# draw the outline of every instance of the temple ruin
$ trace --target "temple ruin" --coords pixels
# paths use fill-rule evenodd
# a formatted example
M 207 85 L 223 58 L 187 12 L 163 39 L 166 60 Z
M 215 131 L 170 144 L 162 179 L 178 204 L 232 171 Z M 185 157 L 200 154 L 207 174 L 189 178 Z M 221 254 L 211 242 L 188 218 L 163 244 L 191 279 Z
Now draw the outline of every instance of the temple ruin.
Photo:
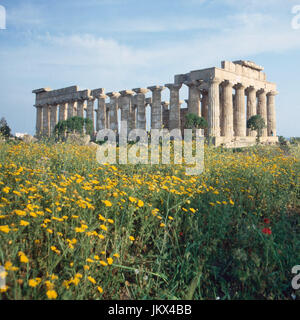
M 76 86 L 55 90 L 48 88 L 33 90 L 36 95 L 36 137 L 51 136 L 54 128 L 58 121 L 65 120 L 76 115 L 82 117 L 86 117 L 92 120 L 95 132 L 107 128 L 117 131 L 120 129 L 120 121 L 127 121 L 128 130 L 137 128 L 146 130 L 148 121 L 152 122 L 150 128 L 154 129 L 167 128 L 171 130 L 177 128 L 184 128 L 185 117 L 186 113 L 193 113 L 206 119 L 209 127 L 204 131 L 204 135 L 212 138 L 213 145 L 236 146 L 246 146 L 255 144 L 256 132 L 248 130 L 246 125 L 248 118 L 259 113 L 265 121 L 267 127 L 262 131 L 261 143 L 276 143 L 278 139 L 276 132 L 276 113 L 275 108 L 276 84 L 267 81 L 263 68 L 250 61 L 223 61 L 220 68 L 215 67 L 194 71 L 184 74 L 175 75 L 174 83 L 108 93 L 103 88 L 92 90 L 81 90 Z M 180 99 L 180 89 L 184 86 L 188 86 L 188 99 L 185 100 L 187 107 L 181 108 L 184 101 Z M 167 88 L 170 93 L 170 101 L 162 101 L 161 94 Z M 151 117 L 146 117 L 146 108 L 149 104 L 151 111 Z M 97 107 L 94 106 L 97 99 Z

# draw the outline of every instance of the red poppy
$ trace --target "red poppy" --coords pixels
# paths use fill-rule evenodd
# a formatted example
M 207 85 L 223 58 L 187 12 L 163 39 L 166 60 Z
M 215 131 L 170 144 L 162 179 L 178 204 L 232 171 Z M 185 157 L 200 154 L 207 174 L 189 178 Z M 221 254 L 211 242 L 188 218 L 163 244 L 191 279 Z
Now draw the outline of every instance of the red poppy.
M 266 228 L 262 229 L 262 232 L 265 234 L 271 235 L 272 233 L 272 232 L 269 228 Z
M 180 232 L 179 235 L 181 238 L 183 236 L 183 232 Z
M 264 220 L 265 225 L 266 224 L 270 224 L 270 219 L 266 218 Z

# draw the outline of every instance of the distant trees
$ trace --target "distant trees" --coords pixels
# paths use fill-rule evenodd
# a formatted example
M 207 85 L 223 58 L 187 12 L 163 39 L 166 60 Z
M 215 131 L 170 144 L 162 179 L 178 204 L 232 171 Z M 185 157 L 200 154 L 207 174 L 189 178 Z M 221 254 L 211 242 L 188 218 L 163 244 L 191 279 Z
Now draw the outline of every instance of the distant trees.
M 75 116 L 65 120 L 61 121 L 57 123 L 54 129 L 54 132 L 56 136 L 60 139 L 64 137 L 66 137 L 64 136 L 69 133 L 73 133 L 84 134 L 85 133 L 91 136 L 93 135 L 93 124 L 91 119 Z
M 261 142 L 260 141 L 260 137 L 262 136 L 262 131 L 266 126 L 264 119 L 260 116 L 262 115 L 255 115 L 248 119 L 247 124 L 247 128 L 253 131 L 257 131 L 257 143 Z
M 6 138 L 9 138 L 11 135 L 11 130 L 7 123 L 6 119 L 3 116 L 0 120 L 0 135 L 1 135 Z
M 185 127 L 189 129 L 204 129 L 208 127 L 208 124 L 205 118 L 199 116 L 193 113 L 188 113 L 186 116 L 186 118 Z

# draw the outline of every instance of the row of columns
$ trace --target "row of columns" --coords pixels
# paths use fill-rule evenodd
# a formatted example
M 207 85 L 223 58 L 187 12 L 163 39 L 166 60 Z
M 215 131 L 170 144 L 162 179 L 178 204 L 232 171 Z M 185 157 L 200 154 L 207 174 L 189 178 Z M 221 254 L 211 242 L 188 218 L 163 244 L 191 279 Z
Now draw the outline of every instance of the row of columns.
M 106 128 L 118 131 L 118 109 L 121 109 L 121 121 L 127 121 L 128 131 L 135 128 L 146 130 L 146 107 L 150 102 L 146 95 L 150 90 L 152 92 L 151 107 L 151 129 L 160 129 L 163 125 L 163 111 L 169 107 L 169 120 L 168 129 L 170 130 L 181 127 L 181 103 L 179 94 L 182 84 L 167 84 L 163 86 L 154 86 L 104 94 L 105 90 L 101 89 L 101 93 L 90 97 L 52 105 L 37 105 L 36 131 L 38 136 L 42 135 L 50 136 L 57 122 L 67 119 L 76 115 L 83 118 L 86 109 L 86 117 L 92 120 L 94 125 L 96 111 L 96 131 Z M 188 112 L 204 117 L 208 122 L 208 128 L 204 134 L 216 137 L 222 136 L 229 137 L 238 136 L 236 137 L 255 136 L 255 132 L 249 131 L 246 127 L 246 119 L 260 113 L 268 127 L 262 131 L 262 136 L 276 136 L 275 91 L 268 92 L 264 89 L 257 89 L 252 86 L 246 88 L 242 83 L 235 84 L 227 80 L 212 79 L 207 84 L 200 80 L 185 82 L 189 89 L 188 106 Z M 170 103 L 162 102 L 161 95 L 165 88 L 170 89 Z M 94 111 L 94 105 L 97 98 L 97 109 Z M 106 103 L 107 96 L 111 102 Z M 247 102 L 245 106 L 245 96 L 247 96 Z
M 208 123 L 208 135 L 216 137 L 222 136 L 229 137 L 238 137 L 255 136 L 256 133 L 246 128 L 247 120 L 251 117 L 258 114 L 265 120 L 266 128 L 263 129 L 262 136 L 276 136 L 276 122 L 275 99 L 277 92 L 251 86 L 247 87 L 240 83 L 236 84 L 228 80 L 222 81 L 218 79 L 212 79 L 207 84 L 207 89 L 201 89 L 203 82 L 194 81 L 186 83 L 189 87 L 189 98 L 188 102 L 189 112 L 194 113 L 207 119 Z M 247 103 L 245 104 L 245 98 L 247 98 Z M 234 88 L 235 94 L 232 93 Z

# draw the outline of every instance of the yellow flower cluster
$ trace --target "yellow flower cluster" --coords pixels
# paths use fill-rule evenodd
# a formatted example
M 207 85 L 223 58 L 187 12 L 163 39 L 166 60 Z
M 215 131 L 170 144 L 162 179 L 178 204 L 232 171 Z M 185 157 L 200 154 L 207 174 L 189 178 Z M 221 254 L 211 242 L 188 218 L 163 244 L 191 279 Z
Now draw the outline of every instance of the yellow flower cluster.
M 109 279 L 123 267 L 134 264 L 134 257 L 130 253 L 135 247 L 144 248 L 148 244 L 143 242 L 151 227 L 157 236 L 165 235 L 176 227 L 178 216 L 183 215 L 193 216 L 202 214 L 198 208 L 195 199 L 207 199 L 207 206 L 211 212 L 220 208 L 232 208 L 238 204 L 236 194 L 241 195 L 251 203 L 255 202 L 256 192 L 247 181 L 247 177 L 236 176 L 247 168 L 253 177 L 268 173 L 275 187 L 287 188 L 295 183 L 296 172 L 294 167 L 297 160 L 292 157 L 286 157 L 281 153 L 263 155 L 242 153 L 230 153 L 224 154 L 209 150 L 205 150 L 207 167 L 202 175 L 196 176 L 185 175 L 185 168 L 178 166 L 159 166 L 139 171 L 133 166 L 100 165 L 96 162 L 93 148 L 60 144 L 55 145 L 39 144 L 23 144 L 1 146 L 0 181 L 0 239 L 1 253 L 0 262 L 8 273 L 5 293 L 11 298 L 21 298 L 21 296 L 13 296 L 16 292 L 29 299 L 34 298 L 76 298 L 80 291 L 89 292 L 89 298 L 98 298 L 109 291 Z M 14 290 L 13 286 L 19 286 L 18 290 Z

